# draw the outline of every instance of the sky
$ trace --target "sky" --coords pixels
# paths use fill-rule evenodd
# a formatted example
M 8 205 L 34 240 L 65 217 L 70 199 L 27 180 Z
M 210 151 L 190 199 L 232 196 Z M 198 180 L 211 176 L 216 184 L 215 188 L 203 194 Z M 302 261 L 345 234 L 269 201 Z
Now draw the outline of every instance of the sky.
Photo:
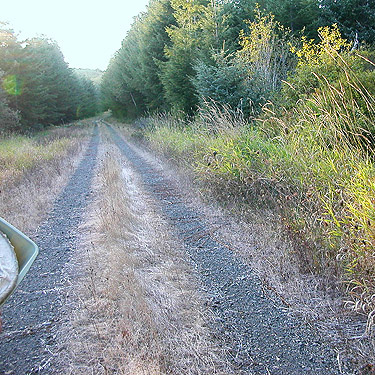
M 31 37 L 43 35 L 56 41 L 60 47 L 65 58 L 71 68 L 84 68 L 105 70 L 111 57 L 120 47 L 123 40 L 133 21 L 133 18 L 146 9 L 149 0 L 104 0 L 98 1 L 86 0 L 0 0 L 0 21 L 9 22 L 9 26 L 19 35 L 19 40 L 23 40 Z

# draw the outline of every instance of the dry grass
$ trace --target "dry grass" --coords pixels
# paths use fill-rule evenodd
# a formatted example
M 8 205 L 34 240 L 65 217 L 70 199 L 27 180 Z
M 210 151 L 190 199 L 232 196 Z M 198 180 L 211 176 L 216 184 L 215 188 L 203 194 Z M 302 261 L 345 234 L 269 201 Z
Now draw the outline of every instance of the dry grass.
M 168 226 L 159 215 L 152 200 L 141 190 L 136 177 L 128 166 L 122 168 L 118 161 L 122 159 L 116 150 L 108 147 L 103 153 L 104 157 L 96 182 L 96 199 L 91 208 L 90 219 L 86 225 L 86 242 L 77 257 L 76 270 L 83 267 L 87 270 L 73 289 L 76 296 L 69 324 L 65 329 L 67 366 L 63 374 L 129 374 L 133 375 L 170 374 L 227 374 L 231 373 L 225 358 L 224 350 L 217 347 L 206 325 L 209 315 L 190 268 L 183 257 L 182 246 L 171 238 Z
M 82 126 L 60 127 L 38 135 L 32 138 L 20 137 L 9 138 L 0 142 L 0 202 L 1 216 L 26 233 L 31 233 L 45 218 L 57 195 L 65 184 L 76 166 L 85 147 L 91 129 L 86 126 L 90 122 L 84 122 Z
M 320 275 L 315 275 L 302 267 L 309 253 L 308 244 L 302 241 L 296 246 L 296 238 L 285 232 L 285 225 L 281 222 L 278 214 L 272 209 L 250 209 L 248 205 L 240 204 L 239 199 L 227 196 L 225 209 L 215 201 L 216 191 L 220 187 L 197 184 L 197 189 L 192 189 L 192 180 L 194 176 L 184 162 L 177 171 L 175 165 L 167 167 L 148 153 L 138 149 L 142 156 L 162 173 L 167 174 L 193 203 L 193 208 L 201 212 L 208 222 L 212 237 L 230 249 L 248 263 L 259 276 L 263 283 L 265 291 L 272 298 L 281 299 L 293 314 L 297 315 L 307 323 L 319 328 L 320 335 L 336 350 L 339 363 L 344 367 L 349 359 L 356 368 L 366 368 L 367 364 L 375 363 L 375 343 L 373 334 L 371 335 L 371 324 L 366 326 L 366 315 L 354 316 L 350 310 L 344 308 L 342 285 L 329 270 Z M 227 190 L 223 190 L 222 194 L 229 194 Z M 199 191 L 198 187 L 205 190 Z
M 276 215 L 270 210 L 243 213 L 243 219 L 239 218 L 237 210 L 235 217 L 228 212 L 229 206 L 225 209 L 200 202 L 200 206 L 212 229 L 212 235 L 218 242 L 227 246 L 249 264 L 262 281 L 265 292 L 272 298 L 282 302 L 289 308 L 291 313 L 304 320 L 306 324 L 316 327 L 321 337 L 336 351 L 338 361 L 343 368 L 349 360 L 355 368 L 360 369 L 371 363 L 375 363 L 375 339 L 366 330 L 366 314 L 361 317 L 353 315 L 351 311 L 344 309 L 341 286 L 327 274 L 325 278 L 307 273 L 301 272 L 299 256 L 296 252 L 295 245 L 292 240 L 283 234 L 283 227 Z

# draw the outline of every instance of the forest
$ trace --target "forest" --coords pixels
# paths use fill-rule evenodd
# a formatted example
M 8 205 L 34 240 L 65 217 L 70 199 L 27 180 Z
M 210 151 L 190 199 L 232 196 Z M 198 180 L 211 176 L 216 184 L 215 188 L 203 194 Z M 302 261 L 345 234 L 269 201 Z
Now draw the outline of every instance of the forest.
M 375 3 L 367 0 L 227 0 L 151 0 L 146 12 L 136 17 L 120 48 L 111 60 L 102 80 L 103 105 L 119 118 L 135 120 L 139 133 L 152 147 L 185 168 L 192 170 L 197 179 L 215 198 L 240 210 L 249 209 L 271 210 L 279 219 L 287 236 L 296 244 L 292 262 L 297 261 L 302 272 L 322 275 L 340 285 L 353 309 L 370 313 L 374 308 L 374 277 L 375 215 L 373 207 L 375 200 L 375 168 L 373 154 L 375 143 Z
M 374 5 L 371 1 L 361 0 L 320 1 L 312 0 L 271 0 L 255 1 L 251 0 L 221 1 L 196 0 L 192 1 L 176 0 L 152 0 L 145 13 L 139 15 L 109 65 L 102 86 L 107 106 L 119 116 L 134 117 L 147 113 L 165 111 L 182 112 L 191 115 L 208 99 L 243 111 L 246 116 L 256 115 L 267 101 L 286 89 L 281 83 L 288 78 L 293 79 L 299 87 L 294 96 L 305 94 L 304 89 L 309 80 L 315 85 L 305 66 L 319 65 L 320 61 L 310 59 L 318 42 L 325 38 L 323 44 L 332 42 L 332 46 L 338 53 L 365 50 L 368 54 L 375 37 L 375 16 Z M 371 70 L 364 61 L 352 56 L 353 62 L 361 70 Z M 330 74 L 338 73 L 333 66 L 326 66 Z M 284 96 L 281 100 L 290 101 L 295 99 Z
M 43 37 L 37 37 L 24 41 L 19 41 L 16 34 L 5 24 L 0 24 L 0 77 L 2 84 L 0 88 L 0 134 L 4 135 L 16 132 L 27 133 L 31 131 L 39 130 L 49 125 L 67 123 L 74 120 L 92 116 L 98 112 L 99 98 L 98 88 L 87 78 L 74 72 L 65 61 L 62 53 L 56 42 Z

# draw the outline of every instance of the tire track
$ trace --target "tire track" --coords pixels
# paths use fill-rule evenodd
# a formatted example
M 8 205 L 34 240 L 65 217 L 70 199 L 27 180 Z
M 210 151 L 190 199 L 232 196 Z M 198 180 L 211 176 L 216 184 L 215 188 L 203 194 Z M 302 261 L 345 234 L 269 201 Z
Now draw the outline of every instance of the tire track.
M 68 183 L 55 202 L 49 218 L 38 228 L 32 237 L 40 249 L 40 253 L 25 280 L 4 307 L 3 315 L 5 330 L 0 336 L 0 374 L 13 374 L 20 375 L 41 373 L 52 374 L 58 371 L 53 365 L 54 359 L 58 356 L 56 338 L 56 332 L 63 319 L 61 310 L 66 298 L 65 290 L 67 286 L 62 272 L 64 264 L 70 261 L 70 257 L 78 243 L 78 226 L 82 222 L 86 208 L 91 198 L 91 184 L 95 166 L 100 135 L 97 124 L 84 156 Z
M 340 374 L 344 373 L 339 369 L 335 354 L 317 334 L 315 330 L 292 316 L 281 303 L 275 303 L 275 298 L 270 299 L 265 294 L 260 280 L 252 273 L 251 269 L 240 260 L 226 247 L 211 238 L 210 231 L 198 212 L 190 208 L 184 200 L 183 193 L 166 177 L 146 161 L 139 152 L 121 137 L 110 125 L 106 124 L 114 142 L 123 154 L 132 164 L 136 172 L 140 175 L 145 187 L 157 200 L 164 215 L 173 227 L 175 232 L 184 242 L 187 254 L 194 265 L 202 282 L 204 291 L 209 297 L 209 304 L 217 318 L 213 324 L 213 328 L 219 341 L 230 348 L 231 359 L 240 374 L 300 375 L 305 374 Z

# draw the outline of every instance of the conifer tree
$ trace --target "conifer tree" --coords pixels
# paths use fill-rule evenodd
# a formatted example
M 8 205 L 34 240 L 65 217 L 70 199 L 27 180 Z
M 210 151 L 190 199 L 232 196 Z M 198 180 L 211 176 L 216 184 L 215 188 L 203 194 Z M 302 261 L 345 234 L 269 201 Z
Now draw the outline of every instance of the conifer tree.
M 174 11 L 174 16 L 177 24 L 166 29 L 171 41 L 171 46 L 166 46 L 165 51 L 167 61 L 162 64 L 160 77 L 164 88 L 165 98 L 169 103 L 172 109 L 176 111 L 182 111 L 188 114 L 193 114 L 198 102 L 195 89 L 191 79 L 196 75 L 193 67 L 197 59 L 203 55 L 210 56 L 210 42 L 213 40 L 207 36 L 207 32 L 212 31 L 213 27 L 208 27 L 213 24 L 212 10 L 205 0 L 171 0 L 171 4 Z
M 60 123 L 72 120 L 80 116 L 85 116 L 94 112 L 93 107 L 96 107 L 98 98 L 91 85 L 87 83 L 83 85 L 68 66 L 57 44 L 53 41 L 46 38 L 33 38 L 20 43 L 13 31 L 4 24 L 0 24 L 0 65 L 1 75 L 0 80 L 3 91 L 0 92 L 0 117 L 5 116 L 8 120 L 12 118 L 14 123 L 13 130 L 28 130 L 32 128 L 36 129 L 52 124 Z M 87 109 L 79 114 L 78 107 L 86 107 Z M 85 104 L 79 102 L 84 99 Z M 8 123 L 7 128 L 11 128 Z
M 372 0 L 322 0 L 320 4 L 322 9 L 321 16 L 321 25 L 328 25 L 337 24 L 339 27 L 343 35 L 348 39 L 358 43 L 364 41 L 370 44 L 375 44 L 375 2 Z

